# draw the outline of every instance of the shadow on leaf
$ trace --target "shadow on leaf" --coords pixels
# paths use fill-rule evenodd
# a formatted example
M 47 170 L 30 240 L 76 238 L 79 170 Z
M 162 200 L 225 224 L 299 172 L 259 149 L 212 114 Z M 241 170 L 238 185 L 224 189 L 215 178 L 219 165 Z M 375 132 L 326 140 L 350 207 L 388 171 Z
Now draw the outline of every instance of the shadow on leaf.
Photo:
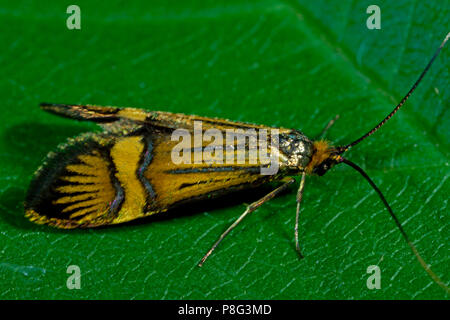
M 2 137 L 5 148 L 3 152 L 13 158 L 16 166 L 21 168 L 21 172 L 25 173 L 28 176 L 22 180 L 30 181 L 34 171 L 38 168 L 46 154 L 55 149 L 58 144 L 63 143 L 66 139 L 80 134 L 90 129 L 79 125 L 50 125 L 35 123 L 23 123 L 7 128 L 3 133 Z M 40 227 L 28 221 L 24 216 L 23 202 L 26 194 L 26 187 L 14 186 L 5 190 L 0 196 L 0 207 L 3 211 L 0 218 L 9 224 L 21 229 L 35 229 Z

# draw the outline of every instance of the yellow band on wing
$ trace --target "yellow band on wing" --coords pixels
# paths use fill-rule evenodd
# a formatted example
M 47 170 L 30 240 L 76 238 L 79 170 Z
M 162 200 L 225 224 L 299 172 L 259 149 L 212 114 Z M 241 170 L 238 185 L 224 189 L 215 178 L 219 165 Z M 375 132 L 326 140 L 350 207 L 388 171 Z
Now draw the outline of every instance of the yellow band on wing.
M 135 219 L 143 215 L 143 209 L 146 204 L 146 193 L 144 188 L 137 176 L 137 172 L 144 148 L 144 144 L 140 135 L 135 137 L 127 137 L 119 139 L 111 149 L 110 153 L 116 169 L 116 177 L 124 190 L 125 198 L 120 210 L 118 217 L 112 223 L 119 223 Z

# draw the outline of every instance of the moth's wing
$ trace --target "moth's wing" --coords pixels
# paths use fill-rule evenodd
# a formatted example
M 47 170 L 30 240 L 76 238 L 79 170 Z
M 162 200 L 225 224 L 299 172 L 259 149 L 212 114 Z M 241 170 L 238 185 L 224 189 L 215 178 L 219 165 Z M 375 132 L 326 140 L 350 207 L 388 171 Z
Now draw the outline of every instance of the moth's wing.
M 182 150 L 183 162 L 173 156 L 179 155 L 175 150 L 180 141 L 173 141 L 169 130 L 165 130 L 163 134 L 159 134 L 152 137 L 152 157 L 147 167 L 144 171 L 144 177 L 154 194 L 153 203 L 159 208 L 169 209 L 192 201 L 213 198 L 236 191 L 259 186 L 263 184 L 277 179 L 279 175 L 261 175 L 261 169 L 268 166 L 268 162 L 262 162 L 260 157 L 251 157 L 252 150 L 237 148 L 237 141 L 232 145 L 223 146 L 219 141 L 203 142 L 201 148 L 194 146 L 189 149 L 189 144 Z M 205 153 L 205 147 L 220 147 L 211 153 Z M 235 160 L 230 164 L 225 160 L 229 154 Z M 243 160 L 239 163 L 235 163 L 238 158 Z M 157 209 L 150 206 L 149 211 Z M 222 152 L 222 157 L 215 152 Z M 187 154 L 187 158 L 183 157 Z
M 194 121 L 201 121 L 203 130 L 214 129 L 268 129 L 278 129 L 280 133 L 288 133 L 292 130 L 281 128 L 273 128 L 268 126 L 232 121 L 225 119 L 213 118 L 158 111 L 149 111 L 142 109 L 130 108 L 107 107 L 88 105 L 79 105 L 57 104 L 42 103 L 40 106 L 44 110 L 51 113 L 78 120 L 91 121 L 98 123 L 105 131 L 114 132 L 119 132 L 121 129 L 130 130 L 144 125 L 150 127 L 162 129 L 176 129 L 183 128 L 189 130 L 193 130 L 194 126 Z
M 62 228 L 88 227 L 102 225 L 111 223 L 117 215 L 123 194 L 123 190 L 112 169 L 112 161 L 109 150 L 116 139 L 103 134 L 87 133 L 73 139 L 68 139 L 67 143 L 60 145 L 56 152 L 50 152 L 44 162 L 34 175 L 30 184 L 25 201 L 25 214 L 30 220 L 40 224 L 47 224 Z
M 106 107 L 87 105 L 75 105 L 63 104 L 45 103 L 41 103 L 40 106 L 45 111 L 61 116 L 74 119 L 79 120 L 93 121 L 99 123 L 108 123 L 116 121 L 119 119 L 118 111 L 121 109 L 113 107 Z
M 91 121 L 97 123 L 106 132 L 119 134 L 134 131 L 142 127 L 146 118 L 146 112 L 143 110 L 131 108 L 103 107 L 104 106 L 82 105 L 57 104 L 47 103 L 41 103 L 40 106 L 43 110 L 56 115 L 82 121 Z
M 157 133 L 143 132 L 139 134 L 135 132 L 128 134 L 113 134 L 108 132 L 83 134 L 59 146 L 57 151 L 49 153 L 43 164 L 36 172 L 33 177 L 25 199 L 25 214 L 30 220 L 39 224 L 46 224 L 61 228 L 87 228 L 120 223 L 132 220 L 162 211 L 165 209 L 155 203 L 154 192 L 148 181 L 144 176 L 144 172 L 149 167 L 153 155 L 152 150 L 155 146 Z
M 277 176 L 260 175 L 260 169 L 268 163 L 261 164 L 259 157 L 255 162 L 249 161 L 250 152 L 237 148 L 238 139 L 224 147 L 224 152 L 230 152 L 236 160 L 241 154 L 244 158 L 244 164 L 230 165 L 225 163 L 195 162 L 198 156 L 202 157 L 203 148 L 214 144 L 202 140 L 202 147 L 188 145 L 191 159 L 190 163 L 177 164 L 172 159 L 174 147 L 180 142 L 171 138 L 175 129 L 185 129 L 192 137 L 194 133 L 194 121 L 202 121 L 202 131 L 212 128 L 218 129 L 224 137 L 226 129 L 255 129 L 268 127 L 235 122 L 225 120 L 129 108 L 49 104 L 41 104 L 44 110 L 73 119 L 93 121 L 101 125 L 106 130 L 101 133 L 92 133 L 84 134 L 60 146 L 57 151 L 49 154 L 32 179 L 26 198 L 25 205 L 26 216 L 37 223 L 48 224 L 62 228 L 91 227 L 120 223 L 167 210 L 182 203 L 216 196 L 236 190 L 256 186 L 272 180 Z M 231 151 L 227 151 L 225 147 L 231 147 Z
M 25 211 L 30 220 L 40 224 L 47 224 L 61 228 L 94 227 L 125 222 L 167 210 L 178 205 L 195 200 L 213 197 L 236 190 L 260 185 L 277 177 L 260 174 L 262 164 L 258 161 L 250 163 L 246 157 L 244 164 L 237 165 L 202 163 L 194 163 L 196 157 L 200 155 L 202 148 L 191 148 L 191 163 L 178 163 L 172 158 L 174 147 L 180 142 L 172 140 L 171 129 L 166 128 L 162 130 L 145 127 L 139 131 L 128 134 L 113 134 L 108 132 L 84 134 L 60 146 L 57 151 L 49 154 L 43 164 L 36 172 L 31 182 L 25 201 Z M 248 157 L 247 153 L 232 147 L 231 152 L 237 156 L 241 151 Z

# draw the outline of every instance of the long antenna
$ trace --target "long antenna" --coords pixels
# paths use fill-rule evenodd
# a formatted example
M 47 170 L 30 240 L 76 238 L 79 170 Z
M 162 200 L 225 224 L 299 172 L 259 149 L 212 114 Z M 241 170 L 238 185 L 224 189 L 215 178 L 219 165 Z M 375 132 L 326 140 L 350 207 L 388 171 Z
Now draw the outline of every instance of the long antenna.
M 341 156 L 340 161 L 348 165 L 353 168 L 361 174 L 369 183 L 372 187 L 378 194 L 394 221 L 404 238 L 408 244 L 421 265 L 434 281 L 445 290 L 450 294 L 450 290 L 443 281 L 433 272 L 429 266 L 423 259 L 418 252 L 418 251 L 407 235 L 398 219 L 392 210 L 384 196 L 381 191 L 364 171 L 363 169 L 354 163 L 342 157 Z
M 400 102 L 393 110 L 390 114 L 385 117 L 382 121 L 371 130 L 361 137 L 360 138 L 345 146 L 339 147 L 338 148 L 340 154 L 346 151 L 360 142 L 370 136 L 374 133 L 390 119 L 403 105 L 408 99 L 415 90 L 427 72 L 430 68 L 432 64 L 450 37 L 450 33 L 449 32 L 443 41 L 419 77 L 412 87 Z

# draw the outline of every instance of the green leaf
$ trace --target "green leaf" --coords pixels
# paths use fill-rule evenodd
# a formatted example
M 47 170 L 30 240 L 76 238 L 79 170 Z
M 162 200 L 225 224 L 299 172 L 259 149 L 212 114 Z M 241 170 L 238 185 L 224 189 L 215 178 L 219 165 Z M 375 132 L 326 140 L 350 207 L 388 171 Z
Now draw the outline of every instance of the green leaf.
M 407 92 L 449 30 L 449 2 L 377 1 L 381 11 L 381 30 L 368 30 L 366 25 L 368 1 L 349 2 L 311 1 L 202 1 L 187 0 L 181 1 L 152 1 L 150 5 L 125 6 L 121 0 L 96 4 L 91 1 L 77 1 L 82 15 L 81 30 L 66 29 L 66 7 L 58 2 L 17 1 L 0 4 L 2 78 L 0 82 L 1 107 L 0 150 L 0 299 L 30 298 L 217 299 L 436 299 L 449 298 L 422 269 L 374 191 L 350 167 L 338 166 L 323 177 L 308 177 L 301 212 L 300 239 L 305 259 L 298 260 L 294 247 L 295 188 L 257 210 L 225 239 L 201 269 L 195 265 L 230 223 L 261 193 L 250 192 L 220 201 L 186 207 L 173 213 L 126 225 L 101 229 L 65 231 L 32 224 L 24 218 L 22 204 L 30 179 L 46 154 L 69 137 L 98 128 L 92 124 L 79 123 L 44 113 L 37 107 L 40 102 L 79 103 L 138 107 L 297 128 L 312 138 L 338 113 L 341 117 L 327 135 L 335 144 L 350 143 L 379 122 Z M 347 157 L 363 167 L 384 192 L 393 209 L 427 263 L 447 284 L 449 280 L 449 226 L 448 205 L 449 183 L 449 49 L 448 45 L 404 108 L 377 133 L 350 151 Z M 69 290 L 66 286 L 68 265 L 78 265 L 81 270 L 81 290 Z M 381 272 L 381 290 L 369 290 L 366 285 L 368 266 L 379 265 Z

